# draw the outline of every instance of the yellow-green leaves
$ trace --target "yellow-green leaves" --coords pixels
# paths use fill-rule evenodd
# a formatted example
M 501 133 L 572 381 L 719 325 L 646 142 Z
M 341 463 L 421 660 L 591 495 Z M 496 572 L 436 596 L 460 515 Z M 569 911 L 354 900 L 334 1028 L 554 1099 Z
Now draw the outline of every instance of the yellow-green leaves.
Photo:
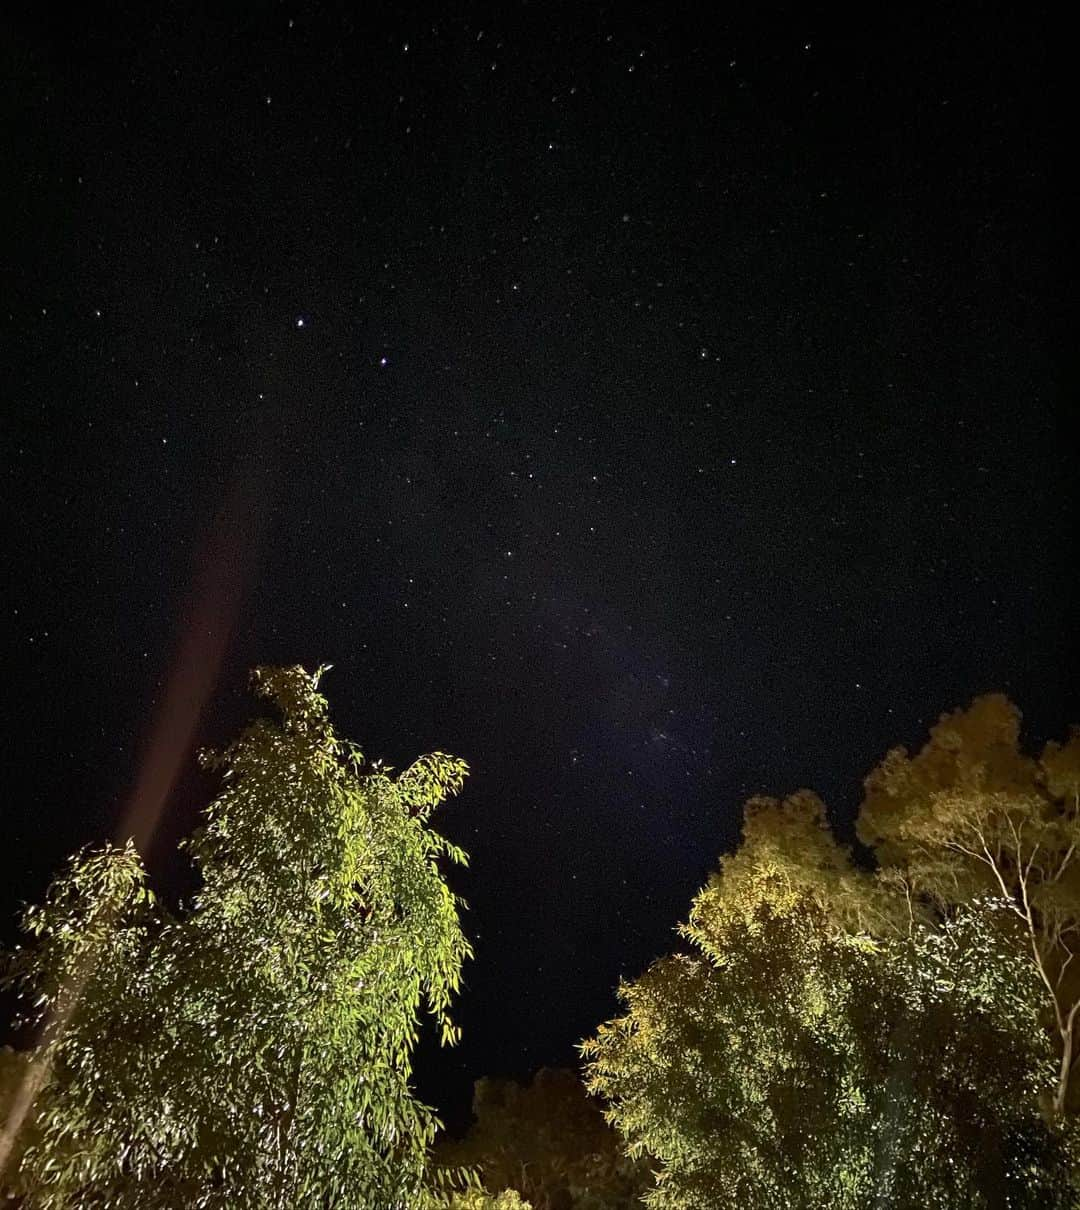
M 432 810 L 464 783 L 465 763 L 439 753 L 424 757 L 396 779 L 336 736 L 315 676 L 298 668 L 264 668 L 254 673 L 254 689 L 276 707 L 277 717 L 257 721 L 224 751 L 203 759 L 222 774 L 222 790 L 206 810 L 203 825 L 187 845 L 201 880 L 191 906 L 175 921 L 156 914 L 134 849 L 82 853 L 25 922 L 37 946 L 20 954 L 22 982 L 49 1008 L 72 961 L 93 942 L 101 952 L 63 1041 L 38 1121 L 39 1139 L 23 1159 L 35 1206 L 45 1208 L 319 1208 L 369 1210 L 406 1204 L 419 1196 L 437 1120 L 411 1093 L 409 1079 L 421 1008 L 434 1014 L 443 1043 L 457 1039 L 448 1012 L 469 947 L 460 927 L 458 901 L 444 882 L 438 858 L 465 859 L 427 824 Z
M 871 1206 L 1071 1206 L 1065 1128 L 1044 1121 L 1039 1098 L 1069 1071 L 1067 1044 L 1056 1061 L 1044 1022 L 1061 1021 L 1066 1042 L 1079 1012 L 1080 974 L 1069 956 L 1080 929 L 1077 812 L 1080 737 L 1047 749 L 1040 763 L 1018 751 L 1018 712 L 997 696 L 944 719 L 915 758 L 896 748 L 868 780 L 860 833 L 886 864 L 875 873 L 857 866 L 832 835 L 821 800 L 805 790 L 784 800 L 757 798 L 746 806 L 742 843 L 695 898 L 680 933 L 695 952 L 662 958 L 619 992 L 626 1011 L 582 1045 L 589 1088 L 602 1098 L 629 1151 L 649 1156 L 660 1167 L 657 1186 L 647 1199 L 654 1210 L 694 1210 L 727 1205 L 773 1210 Z M 1061 1114 L 1059 1098 L 1046 1096 L 1046 1106 Z
M 1049 743 L 1038 761 L 1020 750 L 1020 711 L 1000 694 L 976 698 L 967 709 L 942 716 L 923 748 L 912 757 L 903 749 L 893 749 L 866 780 L 866 794 L 858 820 L 859 837 L 873 849 L 886 874 L 944 913 L 982 896 L 1000 897 L 1022 929 L 1028 961 L 1042 986 L 1046 1012 L 1059 1049 L 1060 1064 L 1052 1100 L 1054 1113 L 1060 1117 L 1073 1109 L 1072 1076 L 1080 1040 L 1075 1036 L 1080 1018 L 1080 789 L 1080 735 L 1075 728 L 1066 744 Z

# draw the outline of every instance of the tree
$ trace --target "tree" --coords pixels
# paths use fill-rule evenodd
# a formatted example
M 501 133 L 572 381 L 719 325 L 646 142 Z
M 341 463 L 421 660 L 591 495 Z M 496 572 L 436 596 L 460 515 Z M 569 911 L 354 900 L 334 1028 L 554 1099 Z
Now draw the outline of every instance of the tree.
M 495 1193 L 513 1189 L 527 1199 L 535 1210 L 622 1210 L 639 1204 L 640 1198 L 650 1182 L 646 1167 L 627 1158 L 619 1140 L 573 1070 L 544 1068 L 525 1086 L 511 1080 L 482 1079 L 476 1082 L 473 1100 L 474 1123 L 461 1141 L 443 1143 L 436 1152 L 440 1163 L 478 1169 L 485 1188 Z
M 277 706 L 278 718 L 258 720 L 223 752 L 203 759 L 222 774 L 223 789 L 205 812 L 205 824 L 186 845 L 202 882 L 189 908 L 171 916 L 151 895 L 139 856 L 130 845 L 79 854 L 24 923 L 35 944 L 14 954 L 11 974 L 42 1033 L 40 1062 L 47 1075 L 36 1118 L 40 1137 L 22 1162 L 35 1207 L 402 1207 L 418 1196 L 437 1118 L 413 1097 L 408 1080 L 420 1009 L 426 1005 L 447 1043 L 456 1036 L 447 1012 L 470 948 L 459 926 L 459 902 L 440 874 L 439 857 L 463 863 L 466 856 L 428 826 L 433 808 L 461 787 L 467 766 L 439 752 L 423 757 L 397 777 L 334 733 L 315 677 L 298 668 L 255 671 L 254 690 Z
M 945 911 L 980 895 L 1000 895 L 1021 926 L 1027 957 L 1039 979 L 1058 1048 L 1058 1065 L 1051 1098 L 1052 1111 L 1059 1117 L 1067 1112 L 1077 1054 L 1076 1033 L 1080 999 L 1080 879 L 1080 728 L 1073 728 L 1067 744 L 1048 743 L 1038 761 L 1023 754 L 1019 745 L 1020 711 L 1001 694 L 976 698 L 967 709 L 943 715 L 920 752 L 912 758 L 904 748 L 894 748 L 869 776 L 858 822 L 858 834 L 893 878 Z
M 899 903 L 891 885 L 882 883 L 854 865 L 850 851 L 837 842 L 830 827 L 824 802 L 810 790 L 800 790 L 782 801 L 759 795 L 745 804 L 741 844 L 733 854 L 728 855 L 693 902 L 689 922 L 679 930 L 691 942 L 707 946 L 733 929 L 754 927 L 764 903 L 783 916 L 800 907 L 808 909 L 836 929 L 847 933 L 891 937 L 906 935 L 910 922 L 906 906 Z
M 981 1206 L 1065 1205 L 1064 1147 L 1037 1115 L 1033 1092 L 1048 1074 L 1049 1049 L 1038 1027 L 1038 991 L 1029 966 L 1017 960 L 1010 916 L 984 902 L 935 927 L 910 919 L 906 937 L 898 934 L 886 909 L 889 938 L 877 939 L 852 925 L 882 893 L 868 876 L 858 874 L 826 831 L 820 801 L 804 793 L 785 803 L 757 799 L 748 806 L 743 844 L 695 899 L 682 934 L 693 950 L 662 959 L 619 993 L 627 1011 L 583 1044 L 588 1087 L 608 1100 L 610 1117 L 633 1152 L 659 1161 L 658 1187 L 645 1199 L 657 1210 L 684 1210 L 737 1204 L 750 1207 Z

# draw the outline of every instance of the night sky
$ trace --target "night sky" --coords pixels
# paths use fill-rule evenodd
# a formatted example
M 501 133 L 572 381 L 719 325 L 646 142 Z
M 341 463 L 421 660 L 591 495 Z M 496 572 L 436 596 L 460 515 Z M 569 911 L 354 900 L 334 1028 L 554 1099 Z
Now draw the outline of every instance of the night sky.
M 848 836 L 863 776 L 893 742 L 919 743 L 936 715 L 992 688 L 1010 692 L 1040 740 L 1079 720 L 1072 549 L 1077 497 L 1062 263 L 1067 240 L 1054 163 L 1065 136 L 1052 29 L 1030 5 L 1009 24 L 873 10 L 873 27 L 767 14 L 722 26 L 703 4 L 640 16 L 632 6 L 534 3 L 496 6 L 308 4 L 94 6 L 72 25 L 49 3 L 6 5 L 0 23 L 3 143 L 2 427 L 4 800 L 0 908 L 8 941 L 19 901 L 37 900 L 65 854 L 116 829 L 185 630 L 206 595 L 220 602 L 225 653 L 197 740 L 222 742 L 250 716 L 245 671 L 256 663 L 333 663 L 323 683 L 339 730 L 397 766 L 435 747 L 465 757 L 474 770 L 465 791 L 436 820 L 473 858 L 455 879 L 476 951 L 457 1010 L 465 1039 L 453 1052 L 420 1054 L 420 1090 L 459 1119 L 473 1079 L 573 1061 L 574 1044 L 615 1011 L 614 984 L 673 946 L 672 929 L 721 851 L 733 845 L 746 796 L 817 788 Z M 172 848 L 214 788 L 189 757 L 148 860 L 174 895 L 189 888 Z

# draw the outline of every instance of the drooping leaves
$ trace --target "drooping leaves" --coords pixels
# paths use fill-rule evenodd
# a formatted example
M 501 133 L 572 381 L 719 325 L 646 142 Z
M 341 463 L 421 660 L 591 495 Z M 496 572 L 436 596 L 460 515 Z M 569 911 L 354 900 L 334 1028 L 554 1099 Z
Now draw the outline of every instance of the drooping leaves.
M 456 1034 L 448 1013 L 469 948 L 459 923 L 459 902 L 440 873 L 439 858 L 465 858 L 427 825 L 432 810 L 463 783 L 465 763 L 435 752 L 396 778 L 335 734 L 316 677 L 292 668 L 256 670 L 255 690 L 274 704 L 279 717 L 257 720 L 227 750 L 204 759 L 222 774 L 222 791 L 206 810 L 204 825 L 187 845 L 202 882 L 190 908 L 174 918 L 158 910 L 145 891 L 145 875 L 131 847 L 82 854 L 25 922 L 37 944 L 17 956 L 15 975 L 24 991 L 37 990 L 50 1072 L 36 1115 L 40 1137 L 22 1159 L 33 1207 L 394 1207 L 418 1196 L 437 1118 L 412 1095 L 408 1077 L 422 1009 L 429 1010 L 447 1041 Z M 49 1027 L 66 993 L 74 998 L 62 1030 Z

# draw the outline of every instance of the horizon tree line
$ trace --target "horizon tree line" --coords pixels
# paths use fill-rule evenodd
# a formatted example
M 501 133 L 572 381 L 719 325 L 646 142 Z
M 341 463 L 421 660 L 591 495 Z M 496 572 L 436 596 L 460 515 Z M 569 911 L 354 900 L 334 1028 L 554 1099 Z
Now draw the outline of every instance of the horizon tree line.
M 412 1056 L 423 1016 L 432 1017 L 444 1045 L 458 1039 L 450 1011 L 470 949 L 445 869 L 468 858 L 431 826 L 434 810 L 464 786 L 466 763 L 435 751 L 396 773 L 335 733 L 317 672 L 296 668 L 256 668 L 252 687 L 271 709 L 221 752 L 199 754 L 222 784 L 184 848 L 200 880 L 191 902 L 171 910 L 156 897 L 132 843 L 81 850 L 21 921 L 28 941 L 4 956 L 3 983 L 19 992 L 18 1025 L 36 1037 L 31 1052 L 0 1051 L 0 1192 L 26 1208 L 340 1207 L 344 1210 L 614 1210 L 643 1202 L 657 1210 L 712 1210 L 716 1207 L 1066 1207 L 1080 1205 L 1076 1023 L 1080 990 L 1080 728 L 1032 757 L 1021 748 L 1019 710 L 1002 694 L 985 695 L 940 719 L 919 752 L 893 748 L 867 777 L 856 829 L 869 863 L 835 840 L 824 803 L 810 791 L 746 803 L 741 841 L 695 897 L 678 931 L 682 947 L 618 989 L 623 1011 L 581 1044 L 582 1073 L 540 1072 L 529 1086 L 480 1080 L 470 1133 L 455 1142 L 411 1089 Z M 30 1088 L 34 1106 L 23 1122 L 16 1106 Z

